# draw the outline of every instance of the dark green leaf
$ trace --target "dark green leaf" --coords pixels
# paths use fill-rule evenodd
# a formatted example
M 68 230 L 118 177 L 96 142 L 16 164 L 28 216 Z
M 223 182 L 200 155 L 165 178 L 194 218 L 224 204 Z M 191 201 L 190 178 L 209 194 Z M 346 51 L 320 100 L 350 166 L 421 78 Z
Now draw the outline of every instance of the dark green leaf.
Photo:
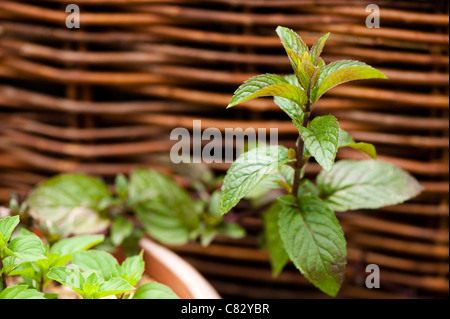
M 295 160 L 287 158 L 288 149 L 281 146 L 261 146 L 242 154 L 232 165 L 226 174 L 222 188 L 223 194 L 221 205 L 221 215 L 225 214 L 232 208 L 245 196 L 265 178 L 270 174 L 274 172 L 278 167 Z
M 192 232 L 198 229 L 199 223 L 199 213 L 198 208 L 187 192 L 172 180 L 165 176 L 153 170 L 140 169 L 135 171 L 131 174 L 129 191 L 133 207 L 145 229 L 153 238 L 165 244 L 178 245 L 186 243 L 190 238 Z
M 280 236 L 279 228 L 278 223 L 279 215 L 282 209 L 282 204 L 276 200 L 269 208 L 266 212 L 263 217 L 264 227 L 264 236 L 270 258 L 270 262 L 273 276 L 277 277 L 281 272 L 289 260 L 289 256 L 287 254 Z
M 299 198 L 297 205 L 284 205 L 280 214 L 279 223 L 280 235 L 287 253 L 294 264 L 309 281 L 322 291 L 332 296 L 336 296 L 342 284 L 345 275 L 346 261 L 346 243 L 343 232 L 332 210 L 320 199 L 309 194 Z
M 308 128 L 302 127 L 299 129 L 306 148 L 309 152 L 322 167 L 324 169 L 328 171 L 332 168 L 338 147 L 339 131 L 339 125 L 335 117 L 331 115 L 327 115 L 314 118 L 311 122 Z

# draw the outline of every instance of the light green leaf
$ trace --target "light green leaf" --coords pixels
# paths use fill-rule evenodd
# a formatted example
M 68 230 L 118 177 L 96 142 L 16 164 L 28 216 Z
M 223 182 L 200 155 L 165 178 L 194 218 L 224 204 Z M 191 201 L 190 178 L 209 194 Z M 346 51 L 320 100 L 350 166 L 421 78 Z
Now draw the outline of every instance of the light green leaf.
M 291 100 L 282 97 L 274 96 L 274 101 L 292 120 L 296 127 L 301 127 L 303 124 L 303 120 L 304 114 L 301 106 Z M 295 86 L 300 86 L 298 79 L 295 75 L 290 75 L 283 77 L 287 82 Z
M 74 254 L 83 250 L 87 250 L 96 245 L 100 243 L 104 240 L 104 235 L 80 235 L 74 237 L 62 239 L 58 241 L 51 247 L 50 252 L 56 254 L 60 256 L 64 256 Z
M 226 213 L 232 208 L 245 196 L 265 178 L 270 174 L 274 172 L 278 167 L 295 160 L 287 158 L 288 149 L 282 146 L 260 146 L 242 154 L 231 166 L 226 175 L 222 186 L 223 196 L 220 210 L 222 215 Z
M 82 288 L 84 284 L 84 278 L 79 270 L 68 267 L 61 266 L 57 267 L 52 267 L 46 274 L 48 278 L 56 281 L 72 289 L 81 295 L 83 295 L 83 291 Z
M 179 299 L 179 297 L 168 287 L 162 284 L 155 282 L 151 282 L 153 283 L 148 283 L 141 286 L 137 289 L 132 298 L 133 299 Z
M 377 155 L 375 147 L 373 144 L 362 142 L 355 142 L 348 132 L 344 131 L 345 130 L 340 129 L 339 141 L 338 146 L 341 147 L 350 147 L 354 149 L 362 152 L 366 154 L 372 158 L 372 159 L 376 159 Z
M 10 238 L 12 233 L 17 225 L 19 224 L 20 220 L 19 221 L 19 216 L 16 216 L 12 217 L 7 217 L 0 220 L 0 244 L 2 241 L 5 245 L 9 240 Z
M 305 147 L 316 160 L 322 168 L 328 171 L 332 168 L 338 147 L 339 133 L 339 124 L 335 117 L 331 115 L 327 115 L 314 118 L 311 122 L 308 128 L 304 127 L 300 127 L 300 133 L 304 141 Z
M 38 291 L 35 289 L 29 288 L 28 285 L 14 285 L 16 286 L 9 287 L 0 292 L 0 299 L 45 299 L 43 293 Z
M 30 209 L 30 213 L 34 219 L 47 228 L 51 233 L 55 233 L 61 236 L 65 236 L 73 234 L 84 234 L 100 232 L 106 229 L 109 225 L 109 220 L 103 218 L 98 214 L 113 200 L 108 188 L 103 182 L 96 178 L 81 174 L 68 175 L 59 175 L 46 181 L 35 189 L 29 197 L 28 202 Z
M 112 277 L 116 277 L 120 275 L 119 270 L 119 265 L 116 259 L 110 254 L 104 251 L 96 250 L 80 251 L 72 256 L 72 263 L 83 271 L 100 271 L 104 279 L 108 280 Z
M 378 78 L 385 79 L 387 78 L 383 73 L 362 62 L 349 60 L 342 60 L 331 63 L 328 65 L 323 67 L 320 71 L 317 83 L 315 87 L 313 87 L 311 94 L 311 102 L 314 103 L 328 90 L 340 84 L 350 81 L 356 80 Z
M 279 215 L 282 209 L 282 204 L 276 200 L 269 208 L 266 212 L 263 217 L 264 227 L 264 237 L 267 248 L 269 253 L 272 272 L 273 277 L 277 277 L 281 272 L 289 260 L 289 256 L 287 254 L 280 236 L 279 227 L 278 225 Z
M 13 239 L 10 242 L 7 249 L 7 255 L 13 255 L 20 259 L 22 263 L 24 262 L 40 260 L 41 259 L 45 259 L 45 250 L 42 242 L 38 236 L 34 235 L 27 235 L 23 236 L 20 236 Z
M 302 88 L 289 84 L 283 77 L 273 74 L 266 74 L 262 75 L 259 75 L 252 78 L 243 83 L 235 92 L 227 108 L 231 107 L 243 102 L 256 98 L 264 96 L 277 96 L 291 100 L 301 106 L 303 106 L 307 101 L 307 96 Z
M 321 172 L 317 178 L 317 185 L 323 198 L 334 210 L 339 211 L 362 209 L 376 209 L 385 206 L 398 204 L 417 196 L 423 189 L 416 179 L 407 172 L 391 164 L 385 162 L 369 160 L 362 161 L 348 160 L 340 160 L 333 168 L 330 172 Z
M 134 228 L 134 226 L 132 222 L 127 220 L 123 217 L 119 217 L 114 219 L 113 224 L 111 228 L 110 237 L 112 242 L 115 246 L 119 246 L 126 238 L 130 236 Z
M 112 295 L 115 295 L 127 292 L 134 290 L 134 287 L 132 286 L 124 279 L 116 277 L 114 277 L 110 279 L 101 284 L 98 290 L 98 291 L 93 294 L 94 299 L 97 299 Z
M 280 235 L 287 253 L 294 264 L 306 278 L 318 288 L 331 296 L 336 296 L 344 280 L 346 264 L 346 243 L 343 232 L 333 212 L 326 203 L 310 194 L 299 197 L 296 205 L 283 205 L 279 218 L 279 223 Z M 296 199 L 291 195 L 287 195 L 294 200 Z
M 163 243 L 171 245 L 180 245 L 186 243 L 189 239 L 193 231 L 197 230 L 200 222 L 198 208 L 187 192 L 166 176 L 153 170 L 141 169 L 135 171 L 131 174 L 129 186 L 129 192 L 132 203 L 131 204 L 147 232 L 155 239 Z
M 135 256 L 129 257 L 122 263 L 120 270 L 120 277 L 126 280 L 131 286 L 135 286 L 141 278 L 143 274 L 145 269 L 145 265 L 142 254 L 143 252 L 140 254 Z
M 103 282 L 103 278 L 99 277 L 98 273 L 94 271 L 93 271 L 83 273 L 82 274 L 84 278 L 84 282 L 82 286 L 83 295 L 82 295 L 84 299 L 92 299 L 94 295 L 99 289 L 100 286 Z
M 331 33 L 327 33 L 318 40 L 312 47 L 310 51 L 310 55 L 311 63 L 313 63 L 314 66 L 317 66 L 319 61 L 319 59 L 326 41 L 328 38 L 330 34 Z

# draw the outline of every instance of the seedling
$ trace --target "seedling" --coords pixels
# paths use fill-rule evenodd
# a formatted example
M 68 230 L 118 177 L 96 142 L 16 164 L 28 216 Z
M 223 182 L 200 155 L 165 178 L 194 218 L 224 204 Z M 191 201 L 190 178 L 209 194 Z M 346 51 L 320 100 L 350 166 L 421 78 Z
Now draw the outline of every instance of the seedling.
M 320 56 L 329 34 L 324 35 L 310 49 L 294 31 L 279 26 L 276 31 L 288 55 L 295 74 L 283 77 L 275 74 L 265 74 L 254 77 L 243 83 L 234 94 L 228 108 L 255 98 L 266 96 L 274 96 L 274 101 L 291 119 L 299 133 L 295 149 L 277 145 L 260 145 L 243 154 L 232 164 L 225 177 L 222 189 L 223 193 L 220 208 L 221 214 L 225 214 L 264 180 L 270 180 L 265 185 L 272 188 L 281 187 L 286 190 L 286 195 L 281 196 L 270 207 L 264 216 L 266 240 L 274 275 L 278 275 L 290 259 L 306 278 L 322 291 L 335 297 L 343 284 L 346 266 L 346 239 L 334 212 L 361 209 L 375 209 L 404 202 L 420 193 L 423 188 L 410 174 L 388 163 L 376 161 L 376 150 L 372 144 L 354 141 L 349 134 L 340 128 L 337 119 L 331 115 L 319 116 L 309 121 L 315 104 L 325 92 L 338 85 L 352 80 L 373 79 L 387 79 L 383 73 L 362 62 L 349 60 L 336 61 L 327 65 Z M 336 153 L 340 147 L 350 147 L 370 155 L 371 160 L 342 160 L 335 164 Z M 304 177 L 304 169 L 311 157 L 322 167 L 315 184 Z
M 0 299 L 52 299 L 58 296 L 54 294 L 44 294 L 45 288 L 54 280 L 72 289 L 85 299 L 98 299 L 113 295 L 122 299 L 127 299 L 132 295 L 132 299 L 152 299 L 161 298 L 168 299 L 178 298 L 170 288 L 156 282 L 146 283 L 135 289 L 144 272 L 145 266 L 142 253 L 129 257 L 120 265 L 116 259 L 108 252 L 97 250 L 88 250 L 104 240 L 104 235 L 82 235 L 60 240 L 51 245 L 43 243 L 38 236 L 23 228 L 19 230 L 15 237 L 11 239 L 14 231 L 19 223 L 19 215 L 5 218 L 0 220 Z M 8 286 L 7 277 L 22 278 L 16 284 Z

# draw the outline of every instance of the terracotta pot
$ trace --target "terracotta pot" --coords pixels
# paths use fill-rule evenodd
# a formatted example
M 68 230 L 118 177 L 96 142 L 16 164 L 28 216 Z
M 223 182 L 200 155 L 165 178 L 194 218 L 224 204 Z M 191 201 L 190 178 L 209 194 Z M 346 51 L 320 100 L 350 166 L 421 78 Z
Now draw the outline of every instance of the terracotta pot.
M 216 290 L 210 284 L 193 266 L 176 254 L 167 248 L 158 244 L 148 238 L 144 238 L 140 240 L 140 245 L 144 251 L 144 259 L 147 274 L 156 281 L 169 286 L 181 299 L 219 299 L 220 297 Z

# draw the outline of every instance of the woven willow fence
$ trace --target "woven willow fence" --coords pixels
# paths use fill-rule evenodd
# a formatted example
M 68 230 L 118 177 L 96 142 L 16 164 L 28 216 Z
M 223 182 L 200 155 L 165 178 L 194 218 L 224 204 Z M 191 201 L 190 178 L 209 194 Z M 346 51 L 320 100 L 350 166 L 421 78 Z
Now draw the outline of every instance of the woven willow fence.
M 169 140 L 171 130 L 176 127 L 192 128 L 194 119 L 202 119 L 202 128 L 278 128 L 280 142 L 288 146 L 295 140 L 296 129 L 270 99 L 255 100 L 230 110 L 224 110 L 239 83 L 258 73 L 289 73 L 289 62 L 274 30 L 279 25 L 293 28 L 310 46 L 322 33 L 331 32 L 324 54 L 326 62 L 345 58 L 362 60 L 381 70 L 389 77 L 389 81 L 367 81 L 356 84 L 351 83 L 329 91 L 316 107 L 315 114 L 334 114 L 355 139 L 375 143 L 381 160 L 396 164 L 414 174 L 426 189 L 421 195 L 407 203 L 374 211 L 349 212 L 338 216 L 345 231 L 349 246 L 348 276 L 339 297 L 348 298 L 444 297 L 448 295 L 449 253 L 448 241 L 449 109 L 448 1 L 375 1 L 381 8 L 381 28 L 368 29 L 365 25 L 367 1 L 349 0 L 96 0 L 42 0 L 38 1 L 0 0 L 0 202 L 5 205 L 12 191 L 23 196 L 39 181 L 56 173 L 80 171 L 101 176 L 108 180 L 119 172 L 126 173 L 138 166 L 154 167 L 168 173 L 170 169 L 159 161 L 159 156 L 168 152 L 174 142 Z M 260 217 L 244 203 L 239 208 L 247 213 L 242 221 L 249 234 L 244 240 L 217 239 L 206 249 L 195 243 L 173 249 L 186 258 L 210 280 L 224 297 L 273 298 L 325 297 L 308 283 L 291 264 L 276 280 L 271 277 L 267 253 L 260 249 L 259 235 L 262 225 Z M 366 264 L 378 264 L 381 269 L 381 288 L 368 290 L 364 285 Z M 66 5 L 75 2 L 81 7 L 81 29 L 66 29 Z M 360 154 L 342 149 L 339 158 L 365 158 Z M 211 164 L 218 174 L 224 173 L 229 164 Z M 306 172 L 312 179 L 320 167 L 311 163 Z

